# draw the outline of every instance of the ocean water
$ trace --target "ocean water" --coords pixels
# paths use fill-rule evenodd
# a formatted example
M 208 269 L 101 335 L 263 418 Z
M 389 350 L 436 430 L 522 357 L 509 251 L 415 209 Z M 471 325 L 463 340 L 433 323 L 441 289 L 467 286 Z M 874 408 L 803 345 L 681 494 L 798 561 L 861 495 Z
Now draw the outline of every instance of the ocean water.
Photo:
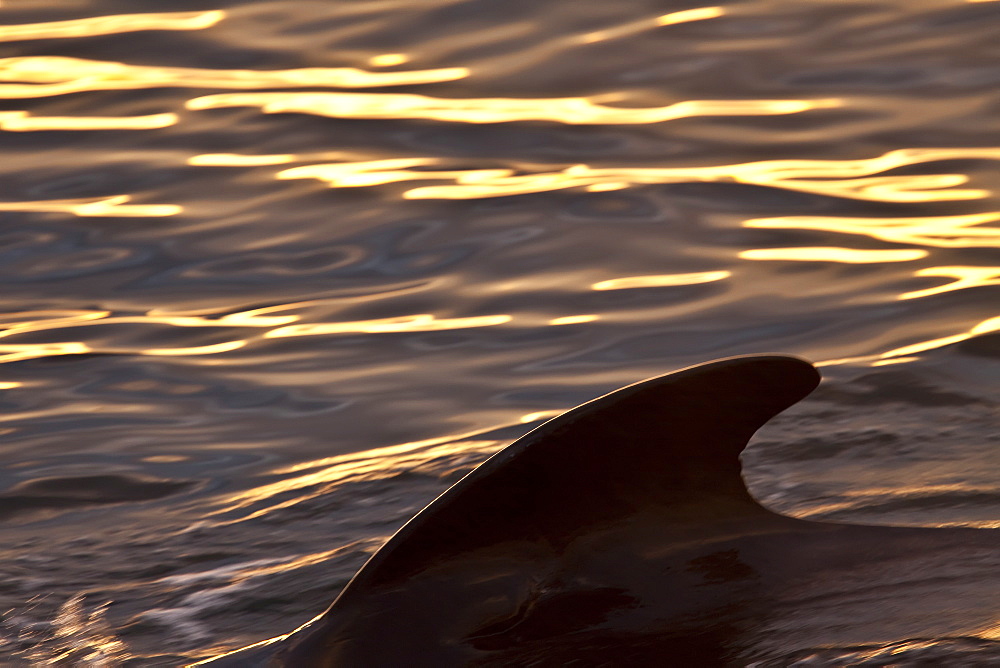
M 814 360 L 828 379 L 816 394 L 762 430 L 744 458 L 757 497 L 776 510 L 805 517 L 924 526 L 1000 527 L 1000 131 L 1000 2 L 945 0 L 745 0 L 704 6 L 689 1 L 284 0 L 3 0 L 0 4 L 0 509 L 0 651 L 4 665 L 175 666 L 293 629 L 323 609 L 372 551 L 409 517 L 472 467 L 544 419 L 624 384 L 735 353 L 783 352 Z M 820 638 L 774 665 L 916 665 L 920 660 L 991 666 L 1000 654 L 1000 625 L 952 637 L 878 647 L 831 647 Z

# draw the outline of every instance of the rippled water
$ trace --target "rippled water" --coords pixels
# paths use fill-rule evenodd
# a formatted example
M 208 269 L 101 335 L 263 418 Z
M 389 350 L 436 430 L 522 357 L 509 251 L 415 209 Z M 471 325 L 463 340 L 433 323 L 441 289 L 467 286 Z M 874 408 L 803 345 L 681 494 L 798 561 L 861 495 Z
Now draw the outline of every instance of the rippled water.
M 0 598 L 3 665 L 175 665 L 291 629 L 323 608 L 378 543 L 458 476 L 538 422 L 615 387 L 707 359 L 748 352 L 792 352 L 822 364 L 829 381 L 816 395 L 763 431 L 747 459 L 755 492 L 775 509 L 804 516 L 909 524 L 1000 525 L 997 389 L 1000 372 L 1000 241 L 998 111 L 1000 3 L 954 0 L 691 2 L 463 0 L 306 1 L 7 0 L 0 5 L 0 273 L 2 277 L 0 514 L 5 524 Z M 992 661 L 1000 633 L 996 626 L 928 647 L 826 648 L 794 655 L 817 666 L 940 652 L 965 665 Z

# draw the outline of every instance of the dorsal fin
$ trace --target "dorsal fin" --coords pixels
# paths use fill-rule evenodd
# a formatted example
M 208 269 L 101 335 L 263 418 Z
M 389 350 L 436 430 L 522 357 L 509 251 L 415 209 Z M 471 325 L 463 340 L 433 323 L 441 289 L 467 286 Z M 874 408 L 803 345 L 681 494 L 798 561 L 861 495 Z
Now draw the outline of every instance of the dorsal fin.
M 890 639 L 940 637 L 927 623 L 954 637 L 966 637 L 995 619 L 996 536 L 977 529 L 858 526 L 812 522 L 775 515 L 756 504 L 742 483 L 738 456 L 753 432 L 771 417 L 808 394 L 818 384 L 818 372 L 806 362 L 787 357 L 761 356 L 722 360 L 630 386 L 575 409 L 542 426 L 494 456 L 417 515 L 371 558 L 328 611 L 292 633 L 218 658 L 212 665 L 310 668 L 408 666 L 455 667 L 601 665 L 742 665 L 768 656 L 768 643 L 787 649 L 886 642 Z M 878 605 L 872 615 L 872 591 L 898 613 L 886 628 Z M 955 609 L 955 600 L 972 601 L 973 615 Z
M 369 587 L 388 585 L 461 554 L 509 541 L 543 541 L 557 549 L 583 528 L 616 521 L 653 507 L 680 521 L 701 522 L 744 514 L 768 513 L 751 498 L 741 478 L 739 455 L 754 432 L 772 417 L 809 394 L 819 383 L 819 374 L 810 363 L 787 356 L 753 356 L 719 360 L 628 386 L 575 408 L 535 429 L 485 462 L 424 509 L 387 542 L 356 575 L 333 607 L 364 594 Z

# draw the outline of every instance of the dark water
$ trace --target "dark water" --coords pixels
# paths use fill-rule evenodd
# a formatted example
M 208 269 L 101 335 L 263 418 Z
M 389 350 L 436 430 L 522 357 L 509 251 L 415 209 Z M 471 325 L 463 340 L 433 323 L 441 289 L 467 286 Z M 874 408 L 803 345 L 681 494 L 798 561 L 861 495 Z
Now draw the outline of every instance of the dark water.
M 539 421 L 618 386 L 708 359 L 742 353 L 786 351 L 819 362 L 830 380 L 817 395 L 764 431 L 747 458 L 754 490 L 772 507 L 801 516 L 914 525 L 1000 526 L 997 390 L 1000 376 L 999 3 L 926 0 L 694 3 L 634 1 L 299 1 L 7 0 L 0 5 L 0 275 L 2 279 L 0 516 L 4 523 L 0 591 L 2 665 L 175 665 L 292 629 L 321 610 L 382 539 L 457 477 Z M 984 666 L 996 659 L 1000 626 L 949 639 L 900 646 L 799 648 L 783 665 L 885 665 L 886 657 Z

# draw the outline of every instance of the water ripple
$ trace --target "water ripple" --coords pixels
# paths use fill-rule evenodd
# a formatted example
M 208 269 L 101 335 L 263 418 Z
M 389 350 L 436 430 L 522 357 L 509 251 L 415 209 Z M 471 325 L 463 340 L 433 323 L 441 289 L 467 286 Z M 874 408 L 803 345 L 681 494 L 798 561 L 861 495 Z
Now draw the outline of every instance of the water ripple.
M 755 494 L 784 513 L 899 523 L 996 526 L 996 410 L 998 233 L 996 2 L 747 2 L 665 9 L 646 2 L 387 0 L 363 3 L 232 0 L 156 13 L 120 13 L 122 3 L 49 1 L 0 5 L 1 178 L 0 295 L 0 506 L 35 508 L 10 514 L 5 539 L 0 646 L 15 666 L 65 660 L 99 660 L 171 666 L 296 625 L 324 607 L 382 540 L 457 477 L 542 419 L 619 386 L 716 356 L 782 351 L 820 362 L 827 380 L 812 398 L 770 425 L 746 457 Z M 806 636 L 794 661 L 881 660 L 897 649 L 911 656 L 988 657 L 990 650 L 968 639 L 850 648 L 811 634 L 804 617 L 782 623 Z

